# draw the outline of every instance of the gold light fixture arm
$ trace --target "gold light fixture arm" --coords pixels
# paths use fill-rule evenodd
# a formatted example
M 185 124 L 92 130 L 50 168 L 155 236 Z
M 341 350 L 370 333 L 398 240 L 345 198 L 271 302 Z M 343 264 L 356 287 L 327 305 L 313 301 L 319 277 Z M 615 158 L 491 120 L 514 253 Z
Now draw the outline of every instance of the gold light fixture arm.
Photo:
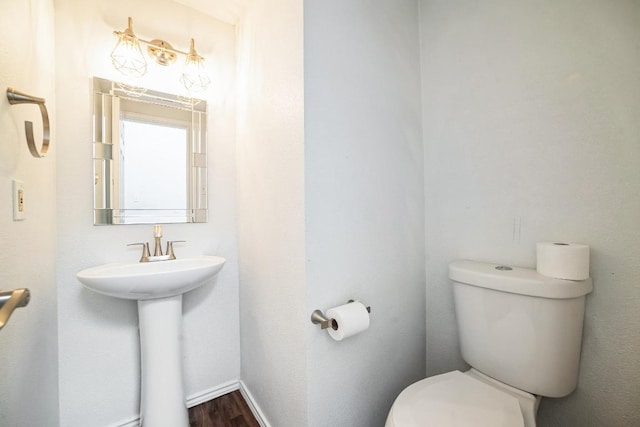
M 197 52 L 195 48 L 195 41 L 192 37 L 190 40 L 190 49 L 187 57 L 193 60 L 203 60 L 203 59 Z
M 133 22 L 131 17 L 128 17 L 128 24 L 127 28 L 123 31 L 122 32 L 115 30 L 114 29 L 113 34 L 119 36 L 124 35 L 129 37 L 136 38 L 135 34 L 133 31 Z
M 117 36 L 125 36 L 130 37 L 135 39 L 139 42 L 148 46 L 148 50 L 152 57 L 156 58 L 157 56 L 156 52 L 162 50 L 170 53 L 174 55 L 173 61 L 178 54 L 187 55 L 190 53 L 175 48 L 168 42 L 160 39 L 146 40 L 136 36 L 133 30 L 133 22 L 131 17 L 128 17 L 128 24 L 127 28 L 123 31 L 114 30 L 113 34 Z M 160 65 L 166 65 L 165 63 Z
M 37 158 L 41 158 L 45 156 L 48 150 L 50 141 L 50 126 L 48 114 L 45 104 L 45 99 L 29 95 L 9 87 L 6 91 L 8 100 L 11 105 L 22 104 L 28 104 L 32 103 L 38 105 L 40 110 L 43 126 L 43 139 L 40 151 L 36 146 L 33 131 L 33 123 L 30 121 L 25 121 L 25 131 L 28 148 L 32 155 Z

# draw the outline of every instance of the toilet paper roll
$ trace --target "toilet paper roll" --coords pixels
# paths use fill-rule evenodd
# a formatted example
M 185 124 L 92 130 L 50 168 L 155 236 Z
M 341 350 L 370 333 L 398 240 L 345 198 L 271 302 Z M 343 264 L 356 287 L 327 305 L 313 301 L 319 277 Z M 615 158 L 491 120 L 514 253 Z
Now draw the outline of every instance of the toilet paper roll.
M 539 242 L 537 245 L 537 270 L 540 274 L 551 277 L 570 280 L 586 280 L 589 276 L 589 271 L 590 251 L 589 246 L 581 244 L 558 242 Z
M 334 324 L 337 328 L 327 328 L 329 334 L 334 340 L 339 341 L 359 333 L 367 329 L 370 323 L 369 314 L 365 306 L 358 301 L 356 301 L 326 310 L 326 316 L 334 320 Z

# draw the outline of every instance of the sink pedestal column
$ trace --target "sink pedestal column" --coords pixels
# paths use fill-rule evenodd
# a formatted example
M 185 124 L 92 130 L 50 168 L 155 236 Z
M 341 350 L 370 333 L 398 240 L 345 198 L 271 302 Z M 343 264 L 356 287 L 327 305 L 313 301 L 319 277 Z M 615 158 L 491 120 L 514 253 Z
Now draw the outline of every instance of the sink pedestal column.
M 181 337 L 182 313 L 182 294 L 173 297 L 138 301 L 139 324 L 141 351 L 141 396 L 140 407 L 142 427 L 188 427 L 189 423 L 182 377 Z

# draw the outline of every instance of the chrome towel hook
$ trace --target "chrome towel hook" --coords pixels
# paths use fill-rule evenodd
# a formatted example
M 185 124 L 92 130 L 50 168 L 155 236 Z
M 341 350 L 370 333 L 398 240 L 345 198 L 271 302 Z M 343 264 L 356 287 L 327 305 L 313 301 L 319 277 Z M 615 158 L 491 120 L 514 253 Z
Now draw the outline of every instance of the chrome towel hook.
M 12 88 L 7 88 L 6 92 L 8 100 L 11 105 L 32 103 L 38 105 L 41 113 L 43 128 L 43 137 L 42 146 L 40 150 L 36 147 L 33 132 L 33 123 L 30 121 L 25 121 L 25 130 L 27 142 L 29 150 L 34 157 L 39 158 L 44 157 L 48 151 L 50 139 L 50 126 L 48 114 L 45 104 L 45 99 L 36 97 L 23 93 Z

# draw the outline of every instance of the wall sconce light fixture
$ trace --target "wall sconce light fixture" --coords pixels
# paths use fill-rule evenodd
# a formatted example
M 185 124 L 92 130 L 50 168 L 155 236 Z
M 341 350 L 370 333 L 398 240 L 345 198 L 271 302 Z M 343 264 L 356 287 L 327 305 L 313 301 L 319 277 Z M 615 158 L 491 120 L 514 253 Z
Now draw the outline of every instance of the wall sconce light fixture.
M 204 65 L 204 58 L 198 54 L 195 48 L 195 43 L 193 37 L 190 41 L 190 49 L 188 53 L 175 49 L 168 42 L 158 39 L 147 41 L 139 38 L 134 34 L 132 26 L 132 18 L 128 17 L 128 27 L 123 31 L 114 31 L 114 35 L 118 36 L 118 41 L 111 54 L 112 65 L 125 76 L 137 78 L 145 75 L 148 69 L 146 58 L 142 51 L 141 44 L 146 45 L 147 54 L 157 63 L 164 66 L 168 66 L 176 62 L 179 55 L 185 56 L 182 72 L 179 80 L 189 93 L 205 91 L 211 81 L 206 72 Z

